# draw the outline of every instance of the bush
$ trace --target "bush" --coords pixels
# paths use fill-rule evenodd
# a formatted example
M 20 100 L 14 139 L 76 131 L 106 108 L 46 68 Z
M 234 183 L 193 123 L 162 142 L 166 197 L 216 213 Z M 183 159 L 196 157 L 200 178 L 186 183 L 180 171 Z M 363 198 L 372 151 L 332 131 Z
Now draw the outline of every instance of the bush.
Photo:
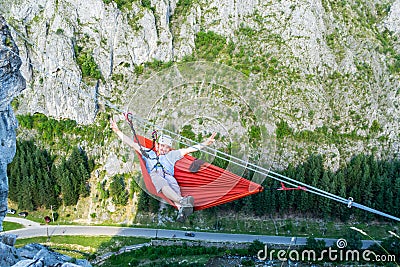
M 276 135 L 278 139 L 280 139 L 284 138 L 286 136 L 293 134 L 293 129 L 289 127 L 288 123 L 285 121 L 281 120 L 278 124 L 277 122 Z
M 196 37 L 195 41 L 195 45 L 198 52 L 199 57 L 205 59 L 209 61 L 214 61 L 223 49 L 227 46 L 226 42 L 226 38 L 211 31 L 207 32 L 199 32 Z
M 126 190 L 125 189 L 125 184 L 124 177 L 121 175 L 117 175 L 112 178 L 112 181 L 109 190 L 112 198 L 112 202 L 117 205 L 126 205 L 128 200 L 128 194 Z
M 98 66 L 94 59 L 92 55 L 92 51 L 84 51 L 83 47 L 76 45 L 75 44 L 74 49 L 77 63 L 81 70 L 83 79 L 84 77 L 98 79 L 102 78 L 102 76 Z

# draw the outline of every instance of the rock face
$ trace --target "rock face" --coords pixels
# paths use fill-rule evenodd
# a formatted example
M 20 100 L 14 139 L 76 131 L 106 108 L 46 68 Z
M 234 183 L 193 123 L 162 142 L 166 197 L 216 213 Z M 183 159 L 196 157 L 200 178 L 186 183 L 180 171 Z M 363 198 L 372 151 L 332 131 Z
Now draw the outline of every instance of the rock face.
M 14 22 L 15 29 L 19 31 L 18 39 L 22 42 L 20 47 L 24 52 L 24 61 L 23 72 L 26 79 L 32 82 L 32 88 L 28 88 L 24 93 L 24 98 L 28 101 L 21 101 L 20 112 L 40 112 L 56 118 L 68 118 L 76 120 L 79 124 L 87 124 L 93 122 L 98 109 L 96 97 L 97 91 L 109 95 L 112 75 L 119 67 L 131 73 L 136 65 L 151 61 L 155 58 L 164 61 L 171 61 L 173 57 L 172 35 L 169 28 L 169 14 L 174 1 L 157 1 L 155 9 L 145 8 L 135 1 L 129 8 L 129 13 L 120 10 L 114 2 L 106 5 L 103 1 L 95 0 L 84 1 L 74 0 L 70 1 L 35 1 L 19 2 L 9 1 L 3 3 L 3 7 L 9 14 Z M 101 83 L 96 86 L 91 86 L 97 82 L 86 77 L 77 63 L 78 53 L 77 47 L 82 47 L 84 53 L 89 52 L 93 57 L 103 78 Z M 26 20 L 35 23 L 26 31 L 21 29 L 19 22 Z M 29 46 L 38 52 L 31 53 Z M 23 45 L 24 39 L 29 45 Z M 121 8 L 127 12 L 128 8 Z
M 42 245 L 33 243 L 18 249 L 0 242 L 0 248 L 2 253 L 0 255 L 0 265 L 6 267 L 4 266 L 17 267 L 42 267 L 49 266 L 72 267 L 91 267 L 92 265 L 86 260 L 75 260 L 71 257 L 54 252 L 50 250 L 46 247 Z
M 8 183 L 7 170 L 7 166 L 12 160 L 15 154 L 16 148 L 16 135 L 15 130 L 17 126 L 17 122 L 10 104 L 14 97 L 21 93 L 25 88 L 25 81 L 20 72 L 21 60 L 19 56 L 19 51 L 11 35 L 4 18 L 0 16 L 0 79 L 0 231 L 2 231 L 2 223 L 7 211 Z
M 256 0 L 236 1 L 225 0 L 177 1 L 130 1 L 74 0 L 44 1 L 28 0 L 3 0 L 1 8 L 13 27 L 23 60 L 22 72 L 30 85 L 21 98 L 18 113 L 40 112 L 56 118 L 69 118 L 83 124 L 91 124 L 104 101 L 99 100 L 99 94 L 123 106 L 129 96 L 139 89 L 145 78 L 140 76 L 143 63 L 157 61 L 178 61 L 197 52 L 196 41 L 199 33 L 213 32 L 225 39 L 230 51 L 218 56 L 215 60 L 244 70 L 257 86 L 257 90 L 262 94 L 252 108 L 255 114 L 258 108 L 270 110 L 269 115 L 259 113 L 258 124 L 266 127 L 269 133 L 274 133 L 277 122 L 284 120 L 297 136 L 296 140 L 279 142 L 283 152 L 272 163 L 282 168 L 282 162 L 290 162 L 306 157 L 310 151 L 325 153 L 333 168 L 337 168 L 341 160 L 357 153 L 378 151 L 377 155 L 392 156 L 400 149 L 397 131 L 399 124 L 399 73 L 400 33 L 399 12 L 400 0 L 339 2 L 333 0 L 265 1 Z M 83 70 L 81 59 L 89 64 L 94 63 L 101 77 Z M 225 110 L 217 110 L 213 115 L 217 120 L 225 121 Z M 244 127 L 229 134 L 243 137 L 248 130 Z M 141 98 L 132 99 L 132 106 L 142 106 Z M 181 95 L 174 101 L 183 103 L 187 100 Z M 160 97 L 165 89 L 153 88 Z M 238 91 L 239 94 L 250 95 L 255 92 Z M 206 57 L 217 51 L 210 47 Z M 188 107 L 190 114 L 196 112 L 197 108 Z M 231 98 L 223 103 L 239 101 Z

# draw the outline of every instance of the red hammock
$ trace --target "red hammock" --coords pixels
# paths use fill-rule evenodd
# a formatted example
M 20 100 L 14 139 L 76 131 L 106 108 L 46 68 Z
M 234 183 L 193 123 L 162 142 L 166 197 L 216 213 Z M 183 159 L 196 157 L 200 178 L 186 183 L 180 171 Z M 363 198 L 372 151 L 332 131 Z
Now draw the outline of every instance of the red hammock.
M 181 189 L 182 196 L 192 195 L 195 200 L 195 205 L 194 210 L 200 210 L 223 204 L 229 202 L 239 199 L 243 197 L 258 193 L 262 191 L 263 187 L 258 184 L 243 178 L 228 171 L 205 162 L 199 166 L 199 170 L 195 172 L 191 171 L 191 165 L 196 162 L 196 158 L 188 155 L 176 162 L 174 170 L 176 179 Z M 157 193 L 146 167 L 145 161 L 139 153 L 138 155 L 144 182 L 148 193 L 160 197 L 169 203 L 174 206 L 172 202 L 161 193 Z M 138 136 L 139 142 L 142 146 L 148 148 L 152 147 L 152 141 L 141 136 Z

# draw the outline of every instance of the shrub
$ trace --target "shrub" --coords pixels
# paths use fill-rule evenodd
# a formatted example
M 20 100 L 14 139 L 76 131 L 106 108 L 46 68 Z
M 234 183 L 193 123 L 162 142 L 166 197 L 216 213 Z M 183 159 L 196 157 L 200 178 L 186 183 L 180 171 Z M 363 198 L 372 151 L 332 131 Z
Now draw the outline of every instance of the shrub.
M 83 47 L 76 45 L 75 44 L 74 49 L 77 63 L 81 70 L 83 79 L 85 77 L 97 79 L 103 78 L 97 64 L 94 59 L 92 55 L 92 51 L 84 51 Z
M 276 135 L 278 139 L 281 139 L 285 137 L 286 136 L 293 134 L 293 129 L 289 127 L 288 123 L 285 121 L 281 120 L 277 125 L 276 131 Z

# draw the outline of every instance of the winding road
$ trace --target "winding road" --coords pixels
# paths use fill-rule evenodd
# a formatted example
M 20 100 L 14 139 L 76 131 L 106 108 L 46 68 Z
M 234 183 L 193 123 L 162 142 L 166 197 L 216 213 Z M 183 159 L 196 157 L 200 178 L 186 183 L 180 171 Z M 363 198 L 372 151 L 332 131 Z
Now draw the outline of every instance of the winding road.
M 196 235 L 194 237 L 184 236 L 187 231 L 144 228 L 121 227 L 103 226 L 87 226 L 65 225 L 43 225 L 26 219 L 15 217 L 5 217 L 5 221 L 13 222 L 22 224 L 25 228 L 2 232 L 5 234 L 14 234 L 21 238 L 25 238 L 41 236 L 66 235 L 99 236 L 118 236 L 135 237 L 158 238 L 171 238 L 173 237 L 181 239 L 198 240 L 212 242 L 236 242 L 240 243 L 258 240 L 264 243 L 269 244 L 300 245 L 306 245 L 306 237 L 295 237 L 273 236 L 242 234 L 200 232 L 192 232 Z M 327 246 L 331 246 L 337 242 L 337 239 L 329 238 L 323 238 Z M 373 240 L 363 240 L 363 248 L 367 248 L 375 243 Z

